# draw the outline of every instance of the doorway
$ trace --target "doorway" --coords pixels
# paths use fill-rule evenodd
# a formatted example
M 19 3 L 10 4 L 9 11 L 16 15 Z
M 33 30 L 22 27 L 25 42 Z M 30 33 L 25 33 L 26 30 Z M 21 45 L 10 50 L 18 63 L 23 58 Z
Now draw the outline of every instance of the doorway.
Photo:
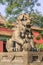
M 6 41 L 3 41 L 3 52 L 7 52 L 6 45 Z

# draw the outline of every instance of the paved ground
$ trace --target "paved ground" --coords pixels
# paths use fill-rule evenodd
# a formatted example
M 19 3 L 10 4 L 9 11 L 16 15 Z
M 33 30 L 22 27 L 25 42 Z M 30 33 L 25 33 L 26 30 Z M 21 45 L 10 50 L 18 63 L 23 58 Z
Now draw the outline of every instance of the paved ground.
M 3 63 L 0 63 L 0 65 L 23 65 L 23 64 L 11 63 L 3 62 L 5 63 L 1 62 Z
M 12 63 L 2 62 L 1 64 L 0 62 L 0 65 L 25 65 L 23 64 Z M 35 63 L 30 63 L 27 65 L 43 65 L 43 61 L 42 63 L 37 63 L 33 62 Z
M 43 65 L 43 62 L 35 62 L 37 63 L 33 62 L 35 63 L 30 63 L 30 65 Z

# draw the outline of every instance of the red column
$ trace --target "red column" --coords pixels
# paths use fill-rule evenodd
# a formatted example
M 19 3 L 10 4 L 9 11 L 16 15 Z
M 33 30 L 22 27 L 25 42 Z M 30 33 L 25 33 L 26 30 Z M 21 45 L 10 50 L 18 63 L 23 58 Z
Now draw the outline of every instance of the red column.
M 0 41 L 0 52 L 3 52 L 3 41 Z

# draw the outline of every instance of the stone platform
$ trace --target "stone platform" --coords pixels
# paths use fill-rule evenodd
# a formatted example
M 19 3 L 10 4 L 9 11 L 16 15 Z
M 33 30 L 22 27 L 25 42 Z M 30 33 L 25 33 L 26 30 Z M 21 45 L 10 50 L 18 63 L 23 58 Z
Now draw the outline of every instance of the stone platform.
M 43 59 L 42 61 L 43 57 L 43 52 L 28 52 L 24 51 L 26 52 L 22 51 L 24 52 L 6 52 L 0 53 L 0 65 L 43 65 Z M 38 60 L 39 58 L 39 62 Z M 33 58 L 34 58 L 34 59 L 33 60 Z
M 31 63 L 28 65 L 43 65 L 43 62 L 33 62 L 35 63 Z
M 28 61 L 27 62 L 28 58 L 27 60 L 28 56 L 28 53 L 26 52 L 2 52 L 4 53 L 0 53 L 0 65 L 27 65 Z
M 0 65 L 25 65 L 20 63 L 16 63 L 12 62 L 14 63 L 10 62 L 1 62 Z M 26 65 L 43 65 L 43 62 L 35 62 L 33 63 L 29 63 Z

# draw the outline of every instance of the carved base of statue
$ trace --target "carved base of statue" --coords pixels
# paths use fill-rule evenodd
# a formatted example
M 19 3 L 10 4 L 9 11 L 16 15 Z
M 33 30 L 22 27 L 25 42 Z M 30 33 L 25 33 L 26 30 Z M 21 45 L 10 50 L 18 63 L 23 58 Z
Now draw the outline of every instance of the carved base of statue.
M 28 51 L 32 48 L 31 47 L 29 43 L 25 43 L 23 46 L 23 50 Z

